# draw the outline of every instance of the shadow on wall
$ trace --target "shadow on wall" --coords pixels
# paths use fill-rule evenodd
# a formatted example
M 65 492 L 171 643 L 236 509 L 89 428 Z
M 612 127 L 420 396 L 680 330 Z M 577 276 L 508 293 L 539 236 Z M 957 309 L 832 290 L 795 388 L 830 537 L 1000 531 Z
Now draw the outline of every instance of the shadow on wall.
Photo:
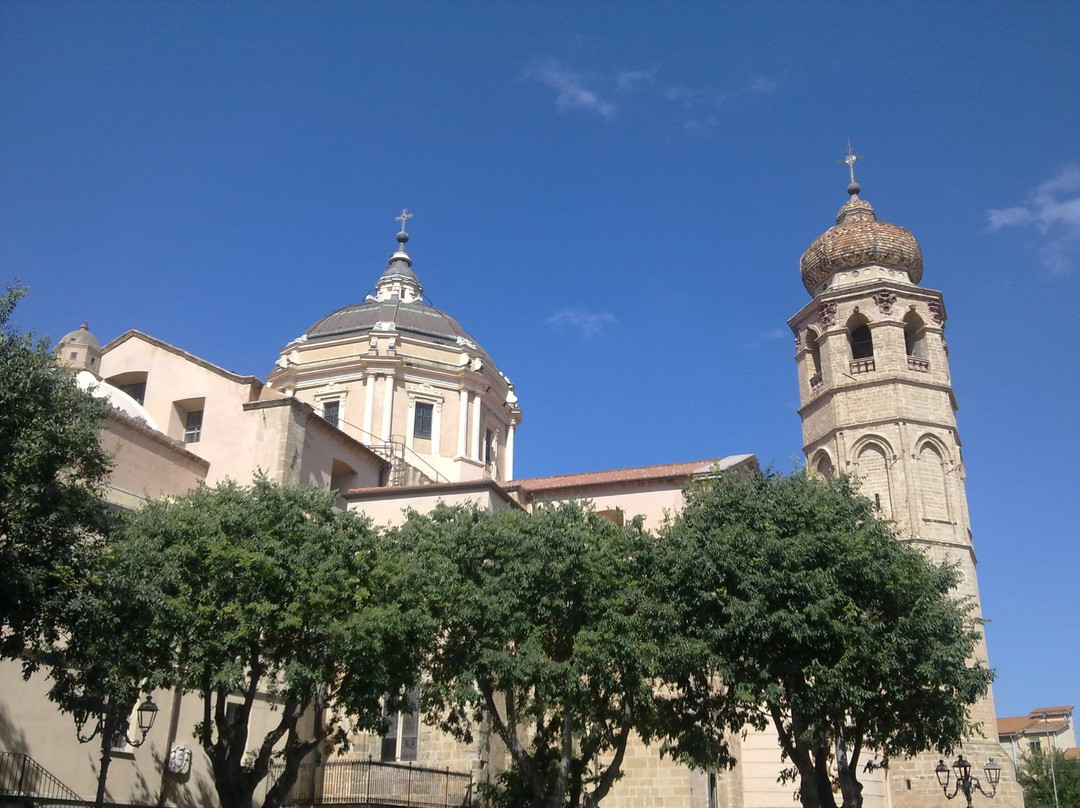
M 9 752 L 21 754 L 29 754 L 29 747 L 26 740 L 25 734 L 22 729 L 11 722 L 5 705 L 0 702 L 0 748 Z

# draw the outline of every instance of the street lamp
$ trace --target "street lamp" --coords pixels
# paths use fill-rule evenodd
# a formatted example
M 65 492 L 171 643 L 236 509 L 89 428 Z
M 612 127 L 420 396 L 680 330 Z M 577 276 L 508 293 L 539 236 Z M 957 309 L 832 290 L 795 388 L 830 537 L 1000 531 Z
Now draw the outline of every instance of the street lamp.
M 107 774 L 115 740 L 121 737 L 129 745 L 137 748 L 143 744 L 156 718 L 159 709 L 149 694 L 146 699 L 137 709 L 137 722 L 140 733 L 137 741 L 129 736 L 129 728 L 128 713 L 118 713 L 115 704 L 105 703 L 95 715 L 97 720 L 91 732 L 87 735 L 83 735 L 84 723 L 77 725 L 77 738 L 82 743 L 87 743 L 97 736 L 101 736 L 101 757 L 97 791 L 94 808 L 103 808 Z
M 956 774 L 956 780 L 951 795 L 948 790 L 950 775 L 950 768 L 941 759 L 935 770 L 939 784 L 942 788 L 946 798 L 951 800 L 959 793 L 963 793 L 967 801 L 967 808 L 972 808 L 972 793 L 976 790 L 993 799 L 1000 779 L 1002 767 L 991 757 L 984 768 L 985 774 L 991 788 L 989 792 L 984 789 L 979 779 L 971 775 L 971 764 L 960 755 L 952 766 Z

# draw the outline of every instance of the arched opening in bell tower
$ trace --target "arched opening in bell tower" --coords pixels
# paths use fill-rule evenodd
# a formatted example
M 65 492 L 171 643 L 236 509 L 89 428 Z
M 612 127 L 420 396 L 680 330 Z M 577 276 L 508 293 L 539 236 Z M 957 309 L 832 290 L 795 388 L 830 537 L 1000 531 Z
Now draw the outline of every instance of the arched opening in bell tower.
M 852 355 L 852 359 L 865 359 L 874 357 L 872 336 L 866 318 L 859 314 L 855 314 L 849 319 L 847 328 Z
M 812 388 L 816 388 L 822 382 L 822 373 L 821 352 L 819 338 L 818 334 L 813 329 L 809 329 L 806 335 L 806 343 L 809 353 L 810 360 L 809 367 L 809 382 Z
M 909 311 L 904 318 L 904 331 L 906 352 L 908 356 L 919 358 L 925 358 L 925 325 L 923 321 L 915 311 Z

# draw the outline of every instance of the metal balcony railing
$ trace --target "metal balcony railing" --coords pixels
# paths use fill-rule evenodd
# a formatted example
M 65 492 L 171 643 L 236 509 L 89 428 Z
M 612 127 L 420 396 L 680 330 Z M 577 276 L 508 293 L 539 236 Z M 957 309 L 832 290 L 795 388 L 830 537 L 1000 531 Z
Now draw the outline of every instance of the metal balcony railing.
M 473 786 L 471 773 L 423 767 L 410 764 L 387 763 L 370 760 L 334 760 L 321 765 L 302 764 L 296 783 L 284 804 L 296 806 L 343 806 L 347 805 L 396 806 L 404 808 L 459 808 L 472 804 Z M 276 780 L 281 771 L 281 767 L 273 767 L 267 780 L 268 785 Z

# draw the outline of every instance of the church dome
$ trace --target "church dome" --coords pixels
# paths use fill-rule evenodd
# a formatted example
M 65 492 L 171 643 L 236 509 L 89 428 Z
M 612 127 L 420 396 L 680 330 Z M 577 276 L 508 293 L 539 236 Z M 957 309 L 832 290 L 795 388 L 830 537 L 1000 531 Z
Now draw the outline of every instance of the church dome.
M 58 346 L 64 346 L 85 345 L 97 350 L 101 347 L 98 340 L 88 329 L 88 323 L 84 322 L 78 330 L 72 331 L 65 335 L 58 344 Z
M 822 282 L 838 271 L 873 265 L 904 271 L 912 283 L 918 283 L 922 279 L 923 265 L 921 249 L 913 234 L 905 228 L 878 220 L 871 205 L 858 197 L 859 186 L 853 182 L 849 189 L 851 197 L 841 208 L 837 217 L 837 224 L 818 237 L 805 252 L 799 263 L 804 286 L 813 296 Z
M 375 295 L 369 295 L 365 301 L 347 306 L 330 313 L 313 324 L 300 339 L 304 341 L 323 338 L 360 338 L 364 333 L 374 331 L 392 331 L 414 336 L 448 346 L 468 348 L 473 354 L 478 354 L 490 365 L 492 361 L 454 318 L 430 305 L 422 297 L 423 288 L 412 266 L 412 260 L 405 247 L 409 237 L 403 230 L 397 236 L 398 245 L 376 285 Z

